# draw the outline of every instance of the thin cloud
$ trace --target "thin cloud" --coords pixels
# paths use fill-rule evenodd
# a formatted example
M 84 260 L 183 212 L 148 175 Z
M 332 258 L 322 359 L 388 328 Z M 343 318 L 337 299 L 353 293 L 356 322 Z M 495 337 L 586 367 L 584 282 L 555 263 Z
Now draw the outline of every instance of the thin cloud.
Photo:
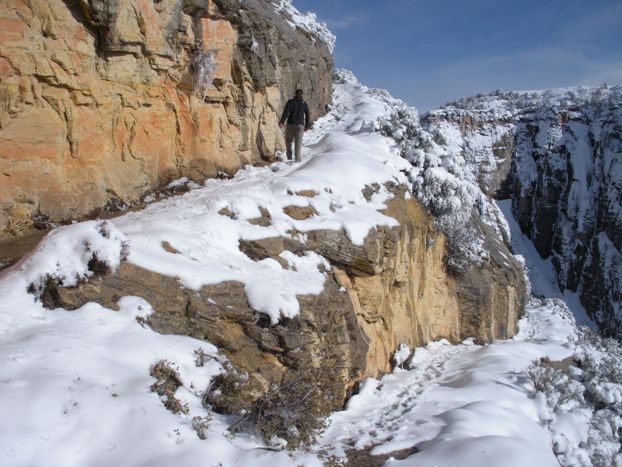
M 349 15 L 338 18 L 328 19 L 326 21 L 330 29 L 335 31 L 340 30 L 344 30 L 362 24 L 366 21 L 366 17 L 362 15 L 354 13 Z
M 559 48 L 550 47 L 548 48 L 541 48 L 500 55 L 490 55 L 469 57 L 456 64 L 456 69 L 466 64 L 473 66 L 487 66 L 505 63 L 532 62 L 558 63 L 571 63 L 584 62 L 586 58 L 585 55 L 578 51 L 570 51 Z
M 622 63 L 618 62 L 606 63 L 594 64 L 587 72 L 586 76 L 582 79 L 581 84 L 588 85 L 600 84 L 604 83 L 611 84 L 622 84 Z
M 622 66 L 622 62 L 614 60 L 610 61 L 597 60 L 593 58 L 589 48 L 582 48 L 578 47 L 573 50 L 569 50 L 564 48 L 549 47 L 520 51 L 506 54 L 494 55 L 471 56 L 458 61 L 453 62 L 449 67 L 445 67 L 443 71 L 450 69 L 459 70 L 465 67 L 489 67 L 497 65 L 510 65 L 514 64 L 516 68 L 520 68 L 527 64 L 531 64 L 532 67 L 547 65 L 547 67 L 556 66 L 571 66 L 578 70 L 597 69 L 616 69 Z

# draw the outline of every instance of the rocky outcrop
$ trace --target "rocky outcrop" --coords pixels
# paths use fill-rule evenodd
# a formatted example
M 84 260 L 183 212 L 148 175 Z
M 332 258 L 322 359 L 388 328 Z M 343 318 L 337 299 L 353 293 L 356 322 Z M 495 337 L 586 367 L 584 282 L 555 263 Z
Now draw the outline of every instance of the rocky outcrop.
M 473 104 L 467 98 L 449 106 L 431 112 L 425 115 L 422 124 L 433 136 L 439 144 L 449 147 L 452 153 L 461 157 L 473 173 L 474 179 L 484 194 L 500 199 L 507 197 L 508 191 L 508 179 L 515 147 L 514 131 L 520 110 L 511 106 L 499 107 L 495 105 Z
M 286 250 L 301 254 L 310 250 L 322 255 L 331 262 L 322 294 L 298 297 L 301 306 L 299 316 L 271 325 L 269 318 L 252 310 L 247 301 L 243 284 L 231 282 L 205 286 L 198 292 L 182 288 L 175 278 L 150 272 L 126 262 L 115 274 L 104 274 L 74 288 L 59 288 L 50 297 L 50 305 L 76 308 L 90 300 L 113 308 L 122 296 L 135 295 L 145 298 L 155 310 L 145 323 L 160 332 L 189 335 L 216 345 L 238 370 L 250 374 L 252 391 L 248 398 L 255 398 L 286 375 L 301 379 L 310 368 L 320 368 L 325 378 L 317 382 L 322 390 L 325 410 L 339 408 L 355 383 L 366 375 L 377 376 L 392 369 L 392 354 L 400 343 L 419 346 L 433 339 L 445 338 L 456 342 L 472 336 L 482 343 L 515 334 L 517 317 L 522 313 L 526 291 L 521 269 L 502 243 L 493 245 L 499 254 L 490 258 L 487 264 L 461 275 L 450 275 L 445 268 L 446 237 L 434 227 L 433 220 L 415 199 L 397 190 L 385 213 L 401 222 L 397 227 L 382 227 L 371 231 L 361 246 L 351 244 L 343 231 L 321 230 L 309 232 L 305 245 L 290 238 L 279 237 L 241 242 L 240 249 L 255 262 L 266 259 L 282 260 L 279 254 Z
M 132 202 L 148 191 L 183 175 L 198 181 L 222 172 L 231 173 L 245 164 L 274 156 L 284 146 L 276 122 L 283 103 L 297 85 L 305 90 L 315 119 L 322 114 L 331 97 L 332 56 L 326 43 L 315 34 L 295 25 L 291 8 L 283 10 L 281 2 L 258 0 L 129 0 L 79 1 L 10 0 L 0 3 L 0 219 L 0 234 L 21 234 L 37 217 L 55 221 L 78 217 L 108 205 Z M 211 86 L 197 90 L 198 77 Z M 200 65 L 211 76 L 196 76 Z
M 502 198 L 512 198 L 513 213 L 523 232 L 531 238 L 542 258 L 550 258 L 557 272 L 557 281 L 561 289 L 578 293 L 583 306 L 605 334 L 619 336 L 622 329 L 622 167 L 622 88 L 583 88 L 535 93 L 497 93 L 460 100 L 431 113 L 425 118 L 428 128 L 443 139 L 453 152 L 464 157 L 470 169 L 481 182 L 481 189 Z
M 606 335 L 622 337 L 622 110 L 620 106 L 622 96 L 618 95 L 617 102 L 603 101 L 585 102 L 575 108 L 557 109 L 547 114 L 532 112 L 517 126 L 516 135 L 517 149 L 512 170 L 513 198 L 513 211 L 523 231 L 528 234 L 542 257 L 550 257 L 555 267 L 560 288 L 578 293 L 582 303 L 592 318 Z

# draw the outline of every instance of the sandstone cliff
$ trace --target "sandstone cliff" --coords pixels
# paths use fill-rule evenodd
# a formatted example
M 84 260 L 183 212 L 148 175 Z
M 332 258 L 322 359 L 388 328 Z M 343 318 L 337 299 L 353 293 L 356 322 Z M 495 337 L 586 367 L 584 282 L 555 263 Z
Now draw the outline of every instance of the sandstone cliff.
M 602 87 L 528 93 L 498 93 L 459 100 L 431 113 L 425 119 L 426 128 L 443 144 L 466 161 L 466 165 L 482 190 L 500 199 L 511 198 L 513 212 L 523 232 L 530 237 L 542 258 L 550 258 L 555 268 L 560 289 L 578 293 L 582 304 L 604 334 L 620 336 L 622 320 L 622 235 L 621 197 L 622 175 L 620 160 L 622 144 L 622 89 Z
M 198 180 L 237 170 L 242 165 L 271 157 L 284 146 L 276 122 L 283 103 L 297 85 L 306 90 L 314 119 L 323 114 L 331 96 L 332 56 L 322 31 L 298 25 L 295 10 L 286 2 L 254 0 L 130 0 L 80 1 L 7 0 L 0 3 L 0 234 L 19 234 L 32 225 L 33 217 L 55 222 L 79 217 L 105 207 L 135 201 L 145 193 L 183 175 Z M 209 87 L 196 92 L 198 78 L 205 78 Z M 199 65 L 205 65 L 211 76 L 196 76 Z
M 325 377 L 316 382 L 322 391 L 324 413 L 340 408 L 356 382 L 367 376 L 377 377 L 391 370 L 393 353 L 401 343 L 417 346 L 442 338 L 457 342 L 471 337 L 482 343 L 515 335 L 517 317 L 522 313 L 526 292 L 521 268 L 501 242 L 493 246 L 497 252 L 486 265 L 458 275 L 450 274 L 444 265 L 447 252 L 446 238 L 434 225 L 434 221 L 414 198 L 404 196 L 404 191 L 399 189 L 384 213 L 399 221 L 399 227 L 378 227 L 367 236 L 363 245 L 354 245 L 342 231 L 320 230 L 311 232 L 305 244 L 289 238 L 276 237 L 240 242 L 240 250 L 254 261 L 282 261 L 284 251 L 302 255 L 308 250 L 319 253 L 331 262 L 323 290 L 319 295 L 299 296 L 300 312 L 295 318 L 283 320 L 275 325 L 249 305 L 243 283 L 227 282 L 202 287 L 199 292 L 181 287 L 177 278 L 147 270 L 127 262 L 114 274 L 105 273 L 75 287 L 66 288 L 50 285 L 42 298 L 47 306 L 74 309 L 92 301 L 114 309 L 122 296 L 132 295 L 144 298 L 154 307 L 154 313 L 144 322 L 158 332 L 186 335 L 213 343 L 229 359 L 236 369 L 249 374 L 252 390 L 241 395 L 242 405 L 248 408 L 254 399 L 285 378 L 304 380 L 309 369 L 318 368 Z

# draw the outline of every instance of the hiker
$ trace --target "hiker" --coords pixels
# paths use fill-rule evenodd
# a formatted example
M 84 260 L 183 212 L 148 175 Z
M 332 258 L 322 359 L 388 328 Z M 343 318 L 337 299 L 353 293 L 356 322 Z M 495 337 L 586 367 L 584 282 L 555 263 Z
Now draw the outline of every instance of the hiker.
M 295 97 L 289 100 L 285 107 L 278 125 L 282 128 L 287 120 L 287 126 L 285 132 L 285 137 L 287 152 L 287 159 L 292 161 L 292 142 L 295 142 L 295 161 L 301 162 L 301 153 L 303 133 L 311 127 L 309 108 L 307 104 L 303 99 L 303 90 L 298 88 L 295 92 Z

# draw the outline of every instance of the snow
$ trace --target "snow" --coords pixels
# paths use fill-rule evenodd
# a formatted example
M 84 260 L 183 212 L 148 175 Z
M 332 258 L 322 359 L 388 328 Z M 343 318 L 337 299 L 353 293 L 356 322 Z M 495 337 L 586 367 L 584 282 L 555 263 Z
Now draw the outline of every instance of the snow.
M 401 342 L 393 356 L 393 364 L 397 367 L 401 368 L 411 355 L 412 351 L 408 345 Z
M 186 177 L 181 177 L 180 179 L 174 180 L 167 185 L 166 188 L 169 189 L 174 189 L 184 187 L 186 187 L 190 189 L 195 189 L 201 187 L 197 183 L 192 181 Z
M 521 320 L 521 331 L 515 339 L 478 347 L 469 341 L 456 345 L 443 341 L 428 344 L 425 348 L 417 348 L 409 364 L 412 369 L 408 371 L 399 370 L 378 380 L 368 379 L 359 393 L 350 400 L 345 411 L 333 415 L 322 441 L 338 456 L 351 446 L 358 448 L 371 448 L 371 454 L 381 454 L 415 446 L 420 451 L 403 461 L 393 461 L 386 465 L 458 466 L 473 465 L 521 466 L 526 465 L 559 465 L 551 449 L 551 437 L 539 423 L 537 401 L 528 397 L 529 387 L 524 372 L 533 361 L 545 356 L 557 360 L 573 355 L 574 326 L 563 316 L 553 314 L 555 303 L 533 304 L 526 319 Z
M 483 198 L 469 164 L 447 148 L 453 142 L 449 131 L 443 150 L 420 126 L 417 113 L 381 91 L 366 88 L 348 72 L 338 72 L 333 109 L 306 134 L 302 163 L 277 163 L 265 168 L 247 167 L 230 180 L 209 180 L 204 186 L 109 221 L 90 221 L 56 229 L 28 256 L 0 274 L 0 428 L 0 466 L 235 466 L 321 466 L 328 454 L 341 457 L 352 448 L 388 455 L 407 448 L 413 451 L 406 459 L 389 458 L 387 466 L 499 466 L 621 465 L 619 433 L 622 422 L 622 359 L 619 345 L 599 339 L 578 328 L 566 302 L 578 313 L 576 297 L 558 292 L 552 262 L 541 260 L 530 241 L 520 233 L 507 201 L 496 205 Z M 71 286 L 93 274 L 89 265 L 94 259 L 114 270 L 125 260 L 150 270 L 179 278 L 182 285 L 193 289 L 229 279 L 243 283 L 250 305 L 276 322 L 299 312 L 296 295 L 320 293 L 330 264 L 316 253 L 281 252 L 282 263 L 271 259 L 253 261 L 240 251 L 239 241 L 284 236 L 304 242 L 307 233 L 316 229 L 343 229 L 354 243 L 360 244 L 372 228 L 397 222 L 381 213 L 391 195 L 384 184 L 426 181 L 452 195 L 445 200 L 433 200 L 434 188 L 428 201 L 447 203 L 449 213 L 479 208 L 522 256 L 536 299 L 531 301 L 515 338 L 480 346 L 469 340 L 453 345 L 444 339 L 413 350 L 402 344 L 394 355 L 395 371 L 379 379 L 367 378 L 342 411 L 331 414 L 329 426 L 308 451 L 289 452 L 266 449 L 262 441 L 250 435 L 230 435 L 230 418 L 211 413 L 201 405 L 202 394 L 216 375 L 223 371 L 224 357 L 209 343 L 188 337 L 158 334 L 140 323 L 151 311 L 151 305 L 139 297 L 122 297 L 115 311 L 90 302 L 77 310 L 45 309 L 36 297 L 50 278 Z M 163 359 L 173 364 L 184 384 L 174 393 L 189 413 L 171 414 L 151 388 L 150 366 Z M 580 358 L 582 366 L 570 365 L 567 373 L 557 371 L 543 390 L 538 390 L 531 375 L 541 360 L 555 362 Z M 286 206 L 313 207 L 317 214 L 300 221 L 285 215 Z M 211 417 L 205 439 L 200 439 L 192 426 L 193 417 Z M 398 142 L 378 132 L 387 122 L 394 122 Z M 248 222 L 268 212 L 271 220 L 266 227 Z M 371 184 L 379 188 L 368 200 L 360 191 Z M 426 144 L 410 145 L 402 138 L 422 138 Z M 583 396 L 559 400 L 576 388 Z M 199 366 L 196 361 L 199 350 L 205 356 Z
M 275 6 L 276 12 L 285 12 L 289 18 L 287 21 L 290 26 L 294 28 L 300 28 L 310 33 L 310 34 L 326 44 L 332 54 L 337 38 L 329 31 L 327 25 L 319 21 L 316 14 L 312 12 L 302 13 L 292 4 L 292 0 L 278 0 Z
M 576 293 L 568 291 L 561 292 L 556 284 L 556 275 L 555 270 L 550 259 L 542 259 L 529 238 L 523 234 L 512 214 L 511 200 L 497 201 L 496 203 L 507 220 L 511 235 L 512 250 L 520 253 L 524 263 L 532 294 L 537 297 L 544 298 L 558 298 L 563 300 L 572 312 L 579 325 L 583 325 L 596 329 L 595 325 L 580 302 Z

